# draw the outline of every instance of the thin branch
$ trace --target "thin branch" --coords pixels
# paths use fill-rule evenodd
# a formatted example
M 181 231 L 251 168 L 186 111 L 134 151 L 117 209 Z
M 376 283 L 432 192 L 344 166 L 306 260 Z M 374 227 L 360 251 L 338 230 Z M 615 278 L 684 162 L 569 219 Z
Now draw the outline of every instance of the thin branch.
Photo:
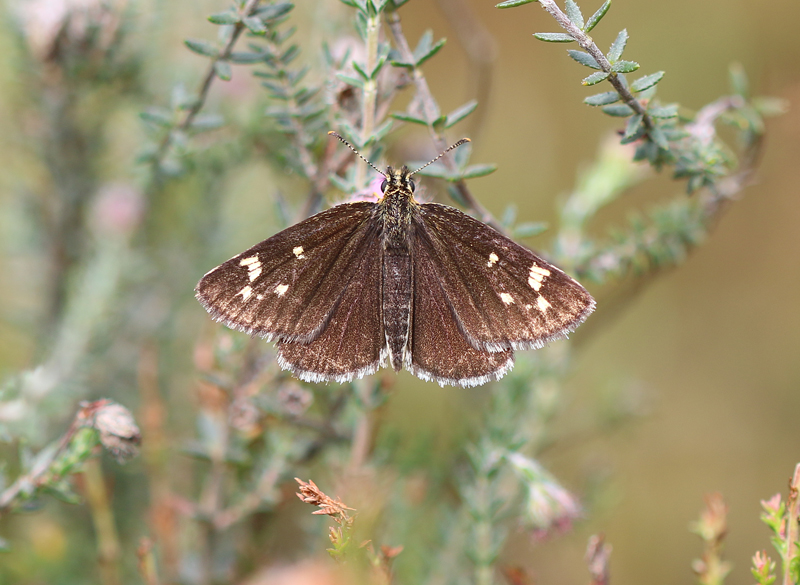
M 107 404 L 106 399 L 94 402 L 83 404 L 67 430 L 49 455 L 44 456 L 40 453 L 36 463 L 29 472 L 17 478 L 15 482 L 0 494 L 0 517 L 11 510 L 21 496 L 31 494 L 44 485 L 56 481 L 61 478 L 52 473 L 51 466 L 60 456 L 66 452 L 74 436 L 80 429 L 91 425 L 90 421 L 99 408 Z
M 611 545 L 605 543 L 604 535 L 599 534 L 590 536 L 587 546 L 585 558 L 591 577 L 591 585 L 610 585 L 608 563 L 612 549 Z
M 177 132 L 184 131 L 190 127 L 195 118 L 204 106 L 212 83 L 216 75 L 215 64 L 219 61 L 227 60 L 230 56 L 237 41 L 246 27 L 241 21 L 234 25 L 230 36 L 223 50 L 211 61 L 193 104 L 186 112 L 184 118 L 168 132 L 160 142 L 152 163 L 156 170 L 167 153 Z M 243 17 L 252 16 L 261 0 L 249 0 L 240 12 Z
M 793 576 L 793 563 L 797 550 L 797 544 L 800 537 L 800 463 L 796 467 L 789 485 L 789 496 L 787 499 L 786 542 L 785 558 L 783 564 L 783 585 L 796 585 Z
M 612 66 L 600 48 L 594 43 L 593 39 L 573 23 L 565 13 L 561 11 L 553 0 L 538 0 L 539 3 L 578 44 L 582 48 L 593 57 L 602 70 L 609 74 L 608 80 L 626 104 L 637 114 L 642 115 L 642 123 L 649 131 L 655 126 L 645 107 L 638 101 L 620 79 L 618 74 L 612 71 Z
M 85 480 L 84 485 L 84 491 L 91 514 L 96 534 L 97 548 L 97 557 L 102 583 L 106 585 L 121 585 L 121 550 L 113 511 L 99 459 L 88 459 L 84 466 L 83 475 Z
M 417 91 L 417 97 L 422 107 L 422 114 L 427 122 L 432 139 L 438 152 L 443 152 L 448 146 L 445 136 L 432 125 L 440 117 L 440 110 L 423 74 L 419 68 L 414 67 L 411 71 L 412 79 Z M 482 221 L 497 230 L 503 232 L 501 224 L 494 218 L 490 212 L 479 203 L 469 190 L 464 180 L 458 180 L 454 184 L 466 206 Z M 409 44 L 403 32 L 399 15 L 396 11 L 387 11 L 386 19 L 403 61 L 407 63 L 415 63 L 415 58 Z M 454 172 L 458 170 L 452 157 L 448 156 L 443 158 L 443 162 L 449 171 Z
M 225 530 L 256 511 L 270 498 L 274 498 L 277 486 L 284 472 L 288 467 L 286 453 L 280 453 L 276 456 L 271 458 L 269 464 L 262 474 L 255 489 L 247 494 L 235 505 L 220 511 L 211 519 L 214 529 L 220 531 Z

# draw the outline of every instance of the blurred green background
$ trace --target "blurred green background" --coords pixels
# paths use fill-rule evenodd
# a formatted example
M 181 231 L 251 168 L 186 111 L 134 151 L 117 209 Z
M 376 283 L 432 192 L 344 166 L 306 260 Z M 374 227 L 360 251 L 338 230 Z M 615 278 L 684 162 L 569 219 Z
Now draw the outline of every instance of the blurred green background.
M 625 57 L 641 63 L 644 72 L 667 71 L 658 89 L 662 100 L 695 109 L 728 92 L 728 65 L 739 61 L 750 77 L 752 93 L 783 98 L 790 104 L 788 113 L 769 122 L 765 149 L 756 182 L 725 215 L 711 238 L 677 269 L 661 275 L 581 346 L 568 387 L 567 406 L 560 423 L 566 430 L 603 405 L 606 396 L 625 394 L 642 417 L 621 431 L 571 442 L 547 453 L 543 461 L 569 487 L 593 469 L 606 469 L 607 482 L 589 517 L 572 532 L 539 545 L 520 535 L 505 553 L 504 562 L 529 566 L 539 583 L 580 583 L 588 580 L 582 559 L 588 534 L 603 532 L 614 548 L 611 565 L 614 583 L 691 582 L 690 561 L 700 555 L 700 540 L 686 532 L 708 492 L 722 491 L 730 507 L 727 556 L 735 565 L 729 584 L 750 583 L 749 560 L 754 552 L 769 547 L 767 529 L 759 521 L 759 500 L 784 491 L 800 452 L 800 210 L 797 185 L 800 138 L 800 44 L 796 32 L 800 6 L 795 0 L 743 1 L 617 0 L 593 36 L 606 49 L 622 27 L 631 34 Z M 515 202 L 520 220 L 555 222 L 557 205 L 609 135 L 622 125 L 580 102 L 592 92 L 579 84 L 586 71 L 568 58 L 563 45 L 539 43 L 531 33 L 558 30 L 553 20 L 536 4 L 501 12 L 491 1 L 411 0 L 400 12 L 411 43 L 429 28 L 449 42 L 424 68 L 431 88 L 445 112 L 480 94 L 479 125 L 457 127 L 450 140 L 469 134 L 474 143 L 472 163 L 497 162 L 498 172 L 470 183 L 475 196 L 496 215 Z M 26 196 L 45 188 L 48 180 L 30 143 L 39 131 L 25 101 L 24 62 L 9 19 L 0 33 L 0 236 L 0 372 L 6 375 L 37 364 L 35 327 L 44 314 L 41 265 L 35 226 L 26 225 Z M 165 104 L 176 79 L 194 88 L 206 63 L 183 47 L 184 37 L 212 38 L 206 15 L 227 8 L 225 1 L 136 2 L 129 41 L 145 48 L 146 85 L 138 99 L 112 104 L 114 124 L 106 129 L 109 147 L 98 162 L 106 179 L 139 182 L 145 172 L 132 161 L 144 138 L 136 116 L 147 104 Z M 442 389 L 401 373 L 385 418 L 410 445 L 415 437 L 452 436 L 464 431 L 463 413 L 481 402 L 480 390 Z M 291 185 L 291 180 L 255 164 L 222 181 L 225 220 L 233 237 L 220 243 L 216 261 L 222 261 L 277 230 L 270 198 L 274 185 Z M 293 16 L 305 54 L 317 52 L 325 35 L 350 18 L 350 9 L 335 1 L 299 3 Z M 184 352 L 173 359 L 189 364 L 192 339 L 209 327 L 205 312 L 190 296 L 198 274 L 187 273 L 174 255 L 164 262 L 176 264 L 172 285 L 186 287 L 186 300 L 172 330 Z M 207 110 L 247 119 L 260 91 L 247 68 L 238 67 L 230 84 L 215 83 Z M 597 231 L 684 188 L 665 175 L 652 175 L 599 217 Z M 434 154 L 425 130 L 407 127 L 390 155 L 415 161 Z M 68 538 L 53 521 L 39 515 L 38 538 Z M 482 75 L 467 46 L 485 33 L 485 45 L 471 46 L 485 61 Z M 173 404 L 190 399 L 177 382 L 166 389 Z M 548 248 L 547 231 L 525 245 Z M 191 203 L 191 184 L 177 195 Z M 192 435 L 191 422 L 184 421 L 183 440 Z M 470 29 L 472 18 L 480 24 L 480 34 Z M 602 296 L 596 314 L 587 325 L 603 313 Z M 582 3 L 585 14 L 597 7 Z M 130 406 L 138 404 L 132 387 Z

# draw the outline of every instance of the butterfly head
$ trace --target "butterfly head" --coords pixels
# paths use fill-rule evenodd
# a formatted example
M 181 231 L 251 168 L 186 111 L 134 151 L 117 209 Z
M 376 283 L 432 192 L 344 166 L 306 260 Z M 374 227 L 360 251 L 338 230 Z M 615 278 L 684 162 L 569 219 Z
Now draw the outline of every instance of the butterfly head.
M 389 166 L 384 174 L 384 179 L 381 185 L 381 192 L 385 195 L 390 191 L 401 191 L 409 194 L 413 194 L 415 187 L 415 183 L 411 176 L 413 173 L 405 166 L 398 170 Z

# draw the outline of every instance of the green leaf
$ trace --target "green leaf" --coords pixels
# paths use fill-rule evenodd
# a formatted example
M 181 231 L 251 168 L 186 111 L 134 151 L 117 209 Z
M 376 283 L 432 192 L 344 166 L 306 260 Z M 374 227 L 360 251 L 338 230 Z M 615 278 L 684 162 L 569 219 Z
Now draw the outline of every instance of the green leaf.
M 666 106 L 656 107 L 652 107 L 648 109 L 648 113 L 651 117 L 658 118 L 670 118 L 677 117 L 678 113 L 678 104 L 672 104 Z
M 665 71 L 660 71 L 653 74 L 647 75 L 636 80 L 630 86 L 631 91 L 636 92 L 640 92 L 648 89 L 654 86 L 662 79 L 665 74 Z
M 620 58 L 625 48 L 628 38 L 628 34 L 626 29 L 623 29 L 618 35 L 610 48 L 607 58 L 613 64 Z
M 446 43 L 446 38 L 442 38 L 435 44 L 431 47 L 429 51 L 417 60 L 416 65 L 418 67 L 435 55 Z
M 345 83 L 354 87 L 363 88 L 364 86 L 364 80 L 359 78 L 354 77 L 341 73 L 336 72 L 336 77 Z
M 559 43 L 574 42 L 574 39 L 569 34 L 563 33 L 534 33 L 533 36 L 539 40 L 547 42 L 555 42 Z
M 618 61 L 612 65 L 612 71 L 616 73 L 629 73 L 639 69 L 640 66 L 637 62 L 621 60 L 623 61 Z
M 780 98 L 764 97 L 757 97 L 752 100 L 752 107 L 762 116 L 769 117 L 781 115 L 787 113 L 789 108 L 789 102 Z
M 661 149 L 665 150 L 669 150 L 669 144 L 667 139 L 661 129 L 656 126 L 649 129 L 648 133 L 654 143 L 658 145 Z
M 583 29 L 584 25 L 584 19 L 579 7 L 573 0 L 566 0 L 565 5 L 566 13 L 570 20 L 579 28 Z
M 591 106 L 601 106 L 611 104 L 621 99 L 619 94 L 615 91 L 608 91 L 590 96 L 584 99 L 584 103 Z
M 230 63 L 226 61 L 218 60 L 214 62 L 214 69 L 215 73 L 221 80 L 225 81 L 229 81 L 232 76 L 232 69 Z
M 516 219 L 517 213 L 517 206 L 512 203 L 507 206 L 500 221 L 502 226 L 506 228 L 512 227 Z
M 227 25 L 236 24 L 240 22 L 240 16 L 236 13 L 232 11 L 226 11 L 220 12 L 210 15 L 208 19 L 211 23 L 221 25 Z
M 492 173 L 497 170 L 497 165 L 493 164 L 478 164 L 468 166 L 460 175 L 460 179 L 467 179 L 485 176 Z
M 440 132 L 444 129 L 444 125 L 446 122 L 446 117 L 447 116 L 441 115 L 433 121 L 430 125 L 435 129 Z
M 631 107 L 626 104 L 616 104 L 616 105 L 603 106 L 602 111 L 608 115 L 616 117 L 625 117 L 633 115 L 634 111 Z
M 198 114 L 193 120 L 191 124 L 191 129 L 199 132 L 213 130 L 221 127 L 226 123 L 223 117 L 217 114 Z
M 741 63 L 735 62 L 729 65 L 729 75 L 731 86 L 735 94 L 745 99 L 747 99 L 749 95 L 749 82 L 745 71 Z
M 587 86 L 594 85 L 603 81 L 609 77 L 610 73 L 599 71 L 592 74 L 582 80 L 582 85 Z
M 596 26 L 605 15 L 610 7 L 611 0 L 606 0 L 602 6 L 591 16 L 584 29 L 584 32 L 588 33 Z
M 172 127 L 174 123 L 173 116 L 165 111 L 153 109 L 152 108 L 138 114 L 140 118 L 145 121 L 164 128 L 168 128 Z
M 444 126 L 446 128 L 450 128 L 465 118 L 477 108 L 478 104 L 477 100 L 471 100 L 464 105 L 450 113 L 446 116 L 446 120 Z
M 436 44 L 432 44 L 433 34 L 431 30 L 427 30 L 421 37 L 416 47 L 413 52 L 415 65 L 419 66 L 436 54 L 444 45 L 447 39 L 440 39 Z
M 253 16 L 257 16 L 264 21 L 275 20 L 284 16 L 294 8 L 293 3 L 279 3 L 277 4 L 271 4 L 259 8 L 253 12 Z
M 516 225 L 512 230 L 512 236 L 515 238 L 523 238 L 536 236 L 544 232 L 548 229 L 548 224 L 543 222 L 527 222 Z
M 205 40 L 187 39 L 183 43 L 192 51 L 203 56 L 218 57 L 218 49 L 212 44 Z
M 260 34 L 266 32 L 267 28 L 264 23 L 260 18 L 256 17 L 243 17 L 243 22 L 248 29 L 254 34 Z
M 534 2 L 539 0 L 504 0 L 506 1 L 496 4 L 496 8 L 502 9 L 515 7 Z
M 396 67 L 400 67 L 409 69 L 413 69 L 415 67 L 415 63 L 406 62 L 402 60 L 402 56 L 398 51 L 394 49 L 390 49 L 388 55 L 388 59 L 391 64 Z
M 637 114 L 632 116 L 631 116 L 627 123 L 623 138 L 629 140 L 633 139 L 636 135 L 640 133 L 643 128 L 643 123 L 642 125 L 643 118 L 643 114 Z
M 390 114 L 392 118 L 403 121 L 418 124 L 425 126 L 429 126 L 427 120 L 417 117 L 407 113 L 398 112 Z
M 150 145 L 140 150 L 135 159 L 136 164 L 150 163 L 155 161 L 157 157 L 158 153 L 158 147 L 155 145 Z
M 453 176 L 443 164 L 439 162 L 431 164 L 425 168 L 418 171 L 418 173 L 425 176 L 444 179 L 452 182 L 458 180 L 458 176 Z
M 587 53 L 582 51 L 574 50 L 568 50 L 568 53 L 571 58 L 577 62 L 587 67 L 598 70 L 602 68 L 600 66 L 597 62 L 594 57 Z
M 284 65 L 290 64 L 300 53 L 300 48 L 296 45 L 291 45 L 279 58 L 280 62 Z
M 264 60 L 265 56 L 263 53 L 241 52 L 232 52 L 228 58 L 229 61 L 236 64 L 250 64 L 260 62 Z
M 416 62 L 425 54 L 431 49 L 432 45 L 433 33 L 431 29 L 427 29 L 421 36 L 418 42 L 416 47 L 413 52 L 414 60 Z
M 364 81 L 367 81 L 371 78 L 357 61 L 352 61 L 352 65 L 355 71 L 362 77 Z

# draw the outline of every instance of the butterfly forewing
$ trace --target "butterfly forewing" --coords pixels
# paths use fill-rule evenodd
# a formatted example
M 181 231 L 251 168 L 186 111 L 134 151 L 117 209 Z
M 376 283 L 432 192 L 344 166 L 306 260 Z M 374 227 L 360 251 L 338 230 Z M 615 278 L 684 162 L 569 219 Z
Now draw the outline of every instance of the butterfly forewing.
M 370 223 L 372 231 L 368 235 L 373 246 L 369 253 L 362 255 L 358 264 L 355 268 L 356 278 L 351 279 L 334 309 L 322 333 L 310 343 L 278 342 L 279 362 L 284 369 L 288 369 L 303 380 L 317 382 L 330 380 L 344 382 L 377 371 L 386 356 L 386 343 L 381 316 L 381 257 L 377 232 L 378 223 Z
M 284 230 L 235 257 L 206 274 L 196 287 L 197 298 L 215 318 L 234 328 L 271 339 L 278 337 L 284 340 L 308 342 L 319 336 L 350 281 L 356 276 L 363 257 L 379 244 L 375 239 L 375 202 L 354 202 L 333 207 Z
M 473 347 L 494 352 L 515 349 L 537 348 L 574 330 L 594 309 L 594 300 L 583 287 L 562 271 L 488 226 L 454 208 L 438 204 L 422 204 L 415 220 L 417 248 L 430 248 L 435 269 L 460 329 Z
M 437 265 L 439 259 L 434 256 L 435 251 L 432 247 L 416 245 L 412 253 L 413 263 L 413 308 L 408 347 L 411 356 L 406 356 L 406 368 L 420 378 L 446 384 L 465 386 L 476 386 L 501 377 L 513 366 L 513 351 L 509 350 L 494 353 L 473 347 L 459 329 L 450 300 L 445 294 Z

